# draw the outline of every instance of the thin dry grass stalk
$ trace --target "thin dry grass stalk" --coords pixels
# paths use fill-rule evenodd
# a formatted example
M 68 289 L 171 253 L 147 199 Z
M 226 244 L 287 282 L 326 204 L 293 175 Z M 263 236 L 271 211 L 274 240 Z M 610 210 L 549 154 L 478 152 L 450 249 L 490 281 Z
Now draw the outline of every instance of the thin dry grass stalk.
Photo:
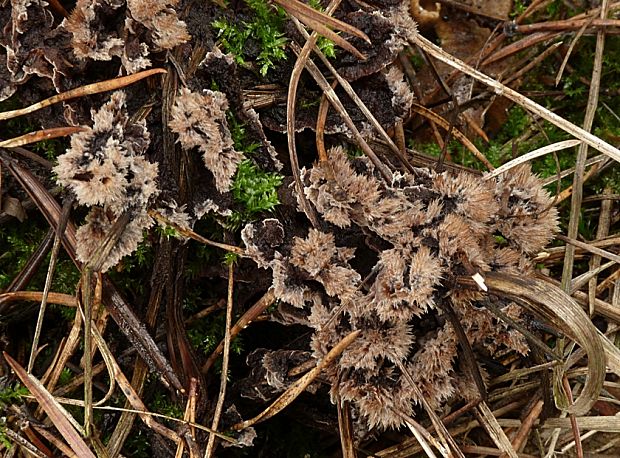
M 585 164 L 588 153 L 588 147 L 585 143 L 579 146 L 575 168 L 575 172 L 573 178 L 573 189 L 571 203 L 570 217 L 566 236 L 572 239 L 576 239 L 577 237 L 581 215 L 581 208 L 583 196 L 583 186 L 585 170 Z M 596 45 L 591 79 L 588 98 L 583 125 L 583 129 L 588 132 L 591 131 L 598 104 L 600 86 L 602 70 L 603 54 L 605 43 L 605 30 L 601 29 L 597 33 Z M 575 249 L 574 246 L 568 246 L 565 254 L 562 275 L 562 288 L 566 291 L 570 291 L 570 283 L 572 279 Z M 600 16 L 603 20 L 607 14 L 609 4 L 608 0 L 603 0 L 600 12 Z
M 4 304 L 16 301 L 31 301 L 40 302 L 45 294 L 41 291 L 11 291 L 13 292 L 0 293 L 0 304 Z M 47 296 L 47 303 L 62 305 L 69 307 L 77 307 L 75 296 L 63 293 L 49 292 Z
M 434 57 L 485 84 L 493 89 L 497 95 L 504 96 L 526 109 L 543 118 L 559 128 L 581 140 L 593 148 L 607 155 L 613 159 L 620 162 L 620 150 L 596 136 L 585 130 L 575 125 L 558 115 L 545 108 L 514 90 L 497 81 L 451 55 L 422 36 L 416 33 L 409 39 L 416 45 L 423 49 Z
M 498 422 L 497 419 L 489 407 L 485 402 L 481 402 L 475 410 L 479 422 L 485 429 L 497 447 L 505 453 L 509 458 L 518 458 L 518 456 L 510 441 Z
M 320 375 L 321 371 L 333 362 L 360 334 L 360 330 L 356 330 L 351 332 L 335 345 L 315 367 L 294 383 L 266 409 L 254 418 L 238 423 L 231 428 L 238 431 L 249 427 L 259 422 L 269 419 L 278 413 L 291 403 L 295 399 Z
M 486 180 L 496 177 L 513 168 L 519 165 L 541 156 L 557 151 L 573 147 L 581 143 L 579 140 L 566 140 L 542 147 L 518 157 L 506 163 L 489 173 L 484 175 L 483 179 Z
M 226 388 L 228 376 L 228 370 L 230 355 L 231 332 L 232 320 L 234 281 L 234 264 L 230 262 L 228 270 L 228 279 L 227 302 L 224 343 L 223 356 L 220 383 L 220 387 L 214 415 L 211 426 L 212 431 L 217 431 L 223 407 L 226 394 Z M 210 434 L 205 452 L 205 458 L 210 458 L 213 454 L 215 450 L 215 435 Z
M 270 288 L 255 304 L 246 311 L 232 328 L 230 332 L 231 339 L 233 338 L 270 306 L 275 300 L 275 294 L 273 288 Z M 222 352 L 224 348 L 224 340 L 222 340 L 215 349 L 201 369 L 201 373 L 206 374 L 215 362 Z
M 64 205 L 59 225 L 54 237 L 54 241 L 45 281 L 43 295 L 42 295 L 40 307 L 34 334 L 30 357 L 28 363 L 27 370 L 30 374 L 34 365 L 35 355 L 37 350 L 47 304 L 52 282 L 53 274 L 60 249 L 62 234 L 65 230 L 71 208 L 73 203 L 73 199 L 69 199 Z

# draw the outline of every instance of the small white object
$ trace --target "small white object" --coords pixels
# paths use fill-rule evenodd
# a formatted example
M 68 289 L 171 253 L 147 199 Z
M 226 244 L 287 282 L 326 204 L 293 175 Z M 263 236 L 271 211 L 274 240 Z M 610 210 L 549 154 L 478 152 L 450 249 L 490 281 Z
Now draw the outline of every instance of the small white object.
M 476 283 L 483 291 L 488 292 L 488 288 L 485 283 L 484 279 L 480 273 L 476 273 L 471 277 Z

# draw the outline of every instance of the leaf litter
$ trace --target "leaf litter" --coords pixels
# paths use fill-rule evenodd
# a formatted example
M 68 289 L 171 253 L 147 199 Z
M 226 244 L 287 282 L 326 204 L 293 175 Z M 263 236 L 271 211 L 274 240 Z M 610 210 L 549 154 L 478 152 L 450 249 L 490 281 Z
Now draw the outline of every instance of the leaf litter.
M 304 454 L 358 456 L 464 456 L 471 453 L 504 456 L 551 456 L 555 453 L 614 453 L 620 352 L 615 344 L 620 297 L 615 230 L 618 222 L 617 117 L 592 118 L 600 103 L 614 113 L 601 73 L 606 67 L 617 4 L 604 2 L 594 10 L 561 2 L 409 1 L 265 1 L 211 2 L 199 7 L 193 2 L 81 0 L 72 8 L 63 2 L 5 0 L 0 16 L 1 198 L 24 211 L 5 211 L 0 242 L 9 254 L 15 247 L 5 234 L 17 226 L 25 237 L 29 225 L 59 231 L 49 269 L 43 266 L 54 235 L 13 266 L 2 262 L 0 319 L 4 356 L 0 445 L 4 457 L 24 448 L 41 457 L 58 451 L 111 456 L 219 456 Z M 570 88 L 585 79 L 590 86 L 584 122 L 566 101 L 580 94 Z M 37 301 L 42 305 L 35 347 L 14 328 L 34 329 Z M 42 160 L 35 152 L 54 138 L 64 146 L 62 152 Z M 65 269 L 80 271 L 81 279 L 54 292 L 53 277 L 66 278 Z M 594 63 L 578 59 L 573 48 L 593 44 Z M 551 69 L 559 73 L 560 92 L 540 76 Z M 568 49 L 555 40 L 558 32 L 576 34 Z M 510 124 L 515 105 L 524 109 L 523 120 Z M 62 314 L 77 310 L 68 334 Z M 12 394 L 19 379 L 31 394 Z M 536 173 L 558 182 L 558 187 L 546 187 Z M 99 305 L 113 318 L 114 326 L 98 315 Z M 48 269 L 45 291 L 39 278 Z M 571 187 L 560 178 L 575 175 Z

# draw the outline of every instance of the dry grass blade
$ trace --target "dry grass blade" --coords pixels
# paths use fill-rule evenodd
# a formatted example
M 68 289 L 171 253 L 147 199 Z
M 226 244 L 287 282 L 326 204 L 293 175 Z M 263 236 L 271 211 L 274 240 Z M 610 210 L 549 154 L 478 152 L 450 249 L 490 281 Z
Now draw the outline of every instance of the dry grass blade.
M 352 423 L 350 406 L 348 402 L 344 401 L 344 403 L 338 396 L 337 401 L 337 408 L 339 432 L 342 454 L 343 458 L 356 458 L 354 443 L 353 427 Z
M 592 17 L 590 21 L 584 23 L 577 33 L 573 38 L 567 50 L 561 65 L 556 76 L 555 83 L 556 87 L 559 85 L 566 66 L 574 48 L 577 43 L 593 19 Z
M 233 301 L 234 279 L 234 265 L 230 262 L 228 272 L 228 282 L 227 301 L 223 358 L 220 383 L 220 388 L 211 427 L 212 431 L 217 431 L 218 426 L 224 403 L 226 392 L 226 388 L 228 376 L 228 371 L 230 352 L 232 317 Z M 215 435 L 210 433 L 205 454 L 205 458 L 211 457 L 214 451 Z
M 442 456 L 447 457 L 451 456 L 448 450 L 438 444 L 436 440 L 430 435 L 426 429 L 425 429 L 411 418 L 407 418 L 406 423 L 408 428 L 420 445 L 424 452 L 428 458 L 437 458 L 431 447 L 431 443 L 442 452 Z
M 50 455 L 45 454 L 38 450 L 34 445 L 21 435 L 9 428 L 6 428 L 3 432 L 10 440 L 19 445 L 26 451 L 32 455 L 38 458 L 48 458 Z
M 46 429 L 36 424 L 32 424 L 32 428 L 39 434 L 48 441 L 56 447 L 65 455 L 70 458 L 79 458 L 61 439 L 56 436 Z
M 297 0 L 274 0 L 272 1 L 282 7 L 286 12 L 325 37 L 331 40 L 336 44 L 364 61 L 366 57 L 347 41 L 329 28 L 331 27 L 362 39 L 370 44 L 371 42 L 367 35 L 358 29 L 344 22 L 334 18 L 307 5 Z
M 0 147 L 9 148 L 17 147 L 41 141 L 65 136 L 86 130 L 85 128 L 77 126 L 66 126 L 68 127 L 50 128 L 28 133 L 23 135 L 6 140 L 0 142 Z
M 591 258 L 589 268 L 594 274 L 589 280 L 588 285 L 588 308 L 590 315 L 593 315 L 595 307 L 597 279 L 596 277 L 603 269 L 610 267 L 610 263 L 607 263 L 601 267 L 601 257 L 596 255 Z M 609 235 L 609 231 L 611 226 L 612 214 L 612 202 L 610 199 L 606 199 L 601 202 L 600 212 L 595 239 L 602 239 Z M 610 196 L 612 191 L 611 187 L 606 187 L 603 193 L 603 197 Z
M 576 239 L 579 229 L 579 224 L 581 217 L 581 208 L 583 196 L 583 184 L 585 180 L 585 163 L 587 159 L 588 151 L 588 145 L 584 144 L 579 146 L 575 167 L 575 172 L 573 178 L 573 190 L 571 198 L 570 217 L 567 230 L 567 236 L 572 239 Z M 603 28 L 597 34 L 596 44 L 592 74 L 583 125 L 585 131 L 591 131 L 598 104 L 600 85 L 602 72 L 603 54 L 605 43 L 605 32 Z M 565 291 L 569 291 L 573 273 L 574 258 L 575 250 L 574 246 L 570 246 L 566 248 L 562 274 L 562 287 Z M 603 0 L 600 13 L 601 19 L 604 19 L 607 14 L 608 8 L 608 0 Z
M 620 433 L 620 416 L 584 416 L 582 417 L 576 417 L 575 420 L 580 430 L 595 430 L 603 432 Z M 551 418 L 546 420 L 542 427 L 545 428 L 562 428 L 567 429 L 571 428 L 571 422 L 569 418 Z
M 29 360 L 27 370 L 30 374 L 34 365 L 35 355 L 37 351 L 48 299 L 51 287 L 53 275 L 60 248 L 62 234 L 65 230 L 73 202 L 73 199 L 69 199 L 65 203 L 62 211 L 60 221 L 55 236 L 45 281 L 43 293 L 40 306 Z
M 5 352 L 3 352 L 4 358 L 15 372 L 22 382 L 39 402 L 42 407 L 45 411 L 54 425 L 58 430 L 74 452 L 80 457 L 89 458 L 96 458 L 78 432 L 69 420 L 71 416 L 54 398 L 45 388 L 38 379 L 30 375 L 12 358 Z
M 167 73 L 166 69 L 156 68 L 136 73 L 131 75 L 95 83 L 80 87 L 61 93 L 39 102 L 24 108 L 0 113 L 0 121 L 5 120 L 32 113 L 62 101 L 72 100 L 71 99 L 113 90 L 127 86 L 150 76 L 157 74 Z
M 190 382 L 190 386 L 188 392 L 188 399 L 184 413 L 183 420 L 191 423 L 195 423 L 196 411 L 197 385 L 198 381 L 194 378 L 191 378 Z M 174 458 L 182 458 L 184 449 L 184 443 L 182 442 L 177 445 L 177 450 Z M 189 432 L 192 442 L 195 442 L 195 428 L 191 427 Z M 191 448 L 190 451 L 190 458 L 194 458 L 191 455 Z
M 83 268 L 80 282 L 82 295 L 84 324 L 84 339 L 83 343 L 84 351 L 84 400 L 85 406 L 84 421 L 87 436 L 90 436 L 92 413 L 92 358 L 93 354 L 92 337 L 92 312 L 94 304 L 92 278 L 97 275 L 101 283 L 100 274 L 101 267 L 108 257 L 111 251 L 115 247 L 130 219 L 129 213 L 125 212 L 116 221 L 100 245 L 94 252 L 88 262 Z
M 556 237 L 563 241 L 572 246 L 577 247 L 594 254 L 610 260 L 616 263 L 620 264 L 620 255 L 611 252 L 581 241 L 560 235 Z
M 559 142 L 537 149 L 512 160 L 506 163 L 489 173 L 484 175 L 483 179 L 486 180 L 496 177 L 505 172 L 521 164 L 541 156 L 575 146 L 582 142 L 578 140 L 567 140 Z
M 493 413 L 485 402 L 481 402 L 477 407 L 475 411 L 478 415 L 478 419 L 498 448 L 511 458 L 518 458 L 517 454 L 505 433 L 502 429 Z
M 231 329 L 230 333 L 231 339 L 233 338 L 254 320 L 275 301 L 275 294 L 273 289 L 269 289 L 253 306 L 248 309 Z M 215 362 L 224 349 L 224 340 L 222 340 L 215 349 L 201 369 L 202 374 L 206 374 Z
M 516 452 L 523 446 L 527 439 L 531 431 L 535 421 L 538 419 L 542 411 L 544 404 L 543 400 L 539 400 L 533 405 L 528 414 L 523 421 L 522 425 L 516 433 L 512 441 L 513 448 Z M 502 454 L 501 458 L 506 458 L 506 456 Z
M 588 356 L 588 373 L 584 387 L 580 395 L 571 406 L 567 406 L 566 410 L 577 415 L 587 412 L 596 401 L 602 388 L 606 370 L 606 360 L 603 345 L 596 329 L 582 308 L 569 296 L 560 289 L 545 281 L 535 278 L 527 279 L 488 271 L 485 275 L 485 282 L 491 293 L 513 298 L 528 306 L 530 312 L 540 316 L 561 330 L 583 348 Z
M 599 331 L 599 336 L 602 342 L 607 360 L 607 364 L 609 368 L 612 372 L 618 376 L 620 376 L 620 349 L 605 335 Z
M 234 425 L 232 429 L 237 430 L 241 430 L 251 426 L 259 422 L 270 418 L 278 413 L 291 403 L 295 399 L 318 377 L 322 370 L 332 362 L 357 338 L 361 331 L 356 329 L 347 335 L 327 353 L 323 359 L 310 371 L 294 383 L 266 409 L 254 418 Z
M 446 131 L 450 131 L 452 135 L 456 138 L 479 160 L 490 170 L 494 170 L 494 166 L 489 161 L 467 137 L 457 129 L 450 125 L 450 123 L 436 113 L 421 105 L 416 103 L 412 104 L 412 110 L 445 129 Z
M 434 57 L 485 84 L 493 89 L 497 95 L 503 96 L 550 122 L 554 125 L 586 143 L 598 151 L 607 155 L 615 160 L 620 162 L 620 150 L 596 136 L 572 123 L 512 89 L 479 71 L 462 61 L 454 57 L 419 34 L 416 34 L 411 38 L 415 45 L 419 46 Z

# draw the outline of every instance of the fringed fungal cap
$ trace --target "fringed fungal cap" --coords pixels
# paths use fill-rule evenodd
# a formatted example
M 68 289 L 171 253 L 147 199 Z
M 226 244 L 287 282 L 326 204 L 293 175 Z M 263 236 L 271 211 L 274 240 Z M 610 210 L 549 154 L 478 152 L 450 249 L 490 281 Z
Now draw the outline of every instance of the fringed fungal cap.
M 108 211 L 101 207 L 93 207 L 86 218 L 86 223 L 78 228 L 76 235 L 77 243 L 76 253 L 78 260 L 85 263 L 88 262 L 106 238 L 117 218 Z M 117 264 L 124 257 L 134 252 L 143 238 L 143 231 L 152 226 L 153 222 L 152 218 L 145 211 L 141 210 L 133 214 L 129 222 L 124 228 L 121 236 L 101 267 L 101 271 L 104 272 Z
M 205 165 L 215 178 L 215 184 L 218 191 L 224 192 L 229 190 L 238 165 L 244 157 L 242 153 L 235 151 L 231 134 L 226 119 L 226 110 L 228 106 L 225 94 L 217 91 L 203 90 L 203 94 L 194 92 L 186 88 L 182 88 L 177 97 L 171 111 L 172 118 L 169 124 L 170 129 L 178 135 L 178 140 L 184 149 L 188 150 L 196 147 L 202 152 Z
M 96 111 L 92 111 L 93 127 L 72 136 L 70 149 L 58 158 L 58 164 L 54 169 L 59 183 L 72 189 L 75 193 L 80 203 L 87 206 L 100 205 L 106 206 L 116 214 L 137 207 L 145 207 L 150 198 L 158 193 L 155 181 L 157 176 L 157 164 L 150 163 L 143 156 L 149 144 L 149 135 L 144 122 L 131 124 L 125 108 L 125 93 L 121 91 L 114 92 L 109 101 Z
M 54 169 L 59 183 L 73 190 L 80 204 L 93 207 L 86 219 L 86 224 L 78 229 L 77 235 L 78 241 L 77 253 L 79 261 L 86 262 L 104 239 L 118 217 L 125 212 L 130 212 L 131 218 L 104 266 L 104 271 L 115 264 L 124 256 L 134 251 L 142 238 L 142 230 L 151 226 L 152 221 L 146 212 L 148 202 L 159 193 L 156 184 L 158 164 L 148 162 L 143 156 L 149 144 L 149 135 L 144 122 L 131 123 L 125 108 L 125 92 L 117 91 L 98 111 L 92 110 L 93 127 L 72 136 L 70 149 L 58 158 L 58 164 Z
M 496 193 L 499 197 L 499 210 L 497 222 L 499 232 L 516 248 L 528 254 L 533 254 L 541 250 L 553 239 L 558 226 L 558 213 L 548 193 L 543 187 L 540 181 L 531 172 L 528 164 L 523 164 L 500 176 L 497 182 Z
M 73 52 L 77 58 L 107 61 L 111 60 L 113 56 L 119 56 L 125 43 L 116 30 L 101 30 L 105 19 L 109 18 L 114 14 L 118 14 L 124 2 L 120 0 L 78 0 L 69 18 L 65 21 L 64 26 L 72 35 Z
M 180 21 L 174 8 L 177 4 L 179 0 L 127 0 L 127 6 L 129 13 L 126 25 L 128 30 L 133 30 L 136 26 L 141 25 L 148 29 L 155 50 L 171 49 L 180 44 L 187 42 L 191 38 L 187 31 L 187 27 L 185 21 Z

